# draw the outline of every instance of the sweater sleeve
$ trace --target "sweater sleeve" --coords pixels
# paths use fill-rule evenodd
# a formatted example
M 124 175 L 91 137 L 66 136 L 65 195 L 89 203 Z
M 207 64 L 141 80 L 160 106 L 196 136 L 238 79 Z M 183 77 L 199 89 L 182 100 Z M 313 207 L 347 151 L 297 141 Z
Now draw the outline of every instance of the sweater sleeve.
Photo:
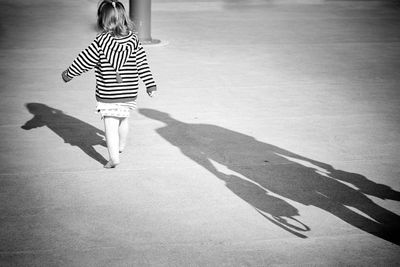
M 96 38 L 86 49 L 79 53 L 79 54 L 74 60 L 67 70 L 66 75 L 72 79 L 73 77 L 78 76 L 87 71 L 93 68 L 98 64 L 99 60 L 99 50 L 97 40 Z
M 138 68 L 138 73 L 140 78 L 144 83 L 147 89 L 147 90 L 156 91 L 156 84 L 147 61 L 147 57 L 144 49 L 140 42 L 138 40 L 137 44 L 136 53 L 136 60 Z

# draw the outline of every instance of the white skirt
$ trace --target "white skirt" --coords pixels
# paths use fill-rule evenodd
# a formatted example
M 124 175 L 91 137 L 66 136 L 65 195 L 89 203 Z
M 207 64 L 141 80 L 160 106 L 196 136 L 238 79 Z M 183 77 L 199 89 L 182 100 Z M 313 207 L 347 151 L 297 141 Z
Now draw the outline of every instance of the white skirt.
M 111 103 L 97 102 L 96 109 L 96 113 L 100 113 L 102 118 L 106 116 L 116 117 L 121 118 L 125 118 L 129 117 L 130 113 L 130 110 L 132 110 L 136 109 L 136 101 L 129 101 L 131 102 L 121 103 Z

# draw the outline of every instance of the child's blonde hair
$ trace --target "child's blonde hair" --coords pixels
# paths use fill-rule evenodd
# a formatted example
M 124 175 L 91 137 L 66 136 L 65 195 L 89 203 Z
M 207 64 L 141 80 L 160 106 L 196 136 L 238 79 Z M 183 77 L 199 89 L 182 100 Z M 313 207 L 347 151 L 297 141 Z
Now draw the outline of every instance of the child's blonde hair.
M 124 36 L 130 33 L 129 32 L 134 30 L 133 24 L 129 17 L 126 13 L 125 9 L 122 3 L 117 0 L 103 0 L 98 4 L 97 19 L 97 25 L 102 31 L 109 32 L 114 35 L 119 37 L 120 36 Z

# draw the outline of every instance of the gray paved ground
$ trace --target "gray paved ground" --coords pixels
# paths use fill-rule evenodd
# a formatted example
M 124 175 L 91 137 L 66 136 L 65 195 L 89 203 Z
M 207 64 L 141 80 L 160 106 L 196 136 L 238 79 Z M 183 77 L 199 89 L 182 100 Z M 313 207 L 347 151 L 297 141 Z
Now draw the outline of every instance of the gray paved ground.
M 97 1 L 3 0 L 1 4 L 0 84 L 0 266 L 317 266 L 395 266 L 400 264 L 399 235 L 400 165 L 400 10 L 397 1 L 334 1 L 312 0 L 284 1 L 239 0 L 233 1 L 179 1 L 153 0 L 152 36 L 168 45 L 145 48 L 160 90 L 156 99 L 149 99 L 142 90 L 139 100 L 140 110 L 132 116 L 130 140 L 119 168 L 105 171 L 102 166 L 107 157 L 101 121 L 94 111 L 94 74 L 89 73 L 66 84 L 61 83 L 60 73 L 95 36 L 94 22 Z

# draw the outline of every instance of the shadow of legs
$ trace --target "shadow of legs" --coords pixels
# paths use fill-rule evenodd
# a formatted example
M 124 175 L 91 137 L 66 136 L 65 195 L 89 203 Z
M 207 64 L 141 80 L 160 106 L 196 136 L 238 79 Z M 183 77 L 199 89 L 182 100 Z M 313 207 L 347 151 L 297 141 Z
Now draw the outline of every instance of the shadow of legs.
M 82 145 L 78 147 L 89 156 L 100 163 L 100 164 L 105 165 L 108 161 L 99 153 L 95 150 L 93 146 L 88 146 Z

